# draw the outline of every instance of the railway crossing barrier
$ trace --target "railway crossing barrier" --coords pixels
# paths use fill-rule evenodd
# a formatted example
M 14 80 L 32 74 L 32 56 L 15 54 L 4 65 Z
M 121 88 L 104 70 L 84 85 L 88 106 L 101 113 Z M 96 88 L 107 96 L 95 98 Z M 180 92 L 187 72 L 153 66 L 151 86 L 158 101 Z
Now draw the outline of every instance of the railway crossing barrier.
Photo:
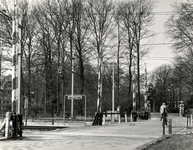
M 22 119 L 22 115 L 21 115 L 14 113 L 8 112 L 7 111 L 6 116 L 4 120 L 1 124 L 0 129 L 1 136 L 0 139 L 7 139 L 13 137 L 18 137 L 18 136 L 22 137 L 22 124 L 23 126 Z

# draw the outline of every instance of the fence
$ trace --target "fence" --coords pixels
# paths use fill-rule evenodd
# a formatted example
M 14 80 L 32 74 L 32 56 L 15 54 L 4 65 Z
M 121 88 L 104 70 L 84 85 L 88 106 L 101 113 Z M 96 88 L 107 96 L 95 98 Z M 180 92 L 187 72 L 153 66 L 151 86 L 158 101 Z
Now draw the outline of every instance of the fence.
M 105 125 L 106 119 L 109 118 L 107 115 L 110 115 L 111 121 L 112 124 L 115 120 L 115 119 L 118 120 L 118 123 L 121 123 L 121 113 L 119 112 L 104 112 L 103 115 L 103 120 L 102 124 Z M 124 119 L 126 123 L 128 121 L 127 112 L 125 112 L 123 113 L 125 118 Z
M 170 134 L 178 134 L 182 132 L 186 129 L 186 125 L 178 122 L 176 121 L 172 121 L 172 125 L 170 126 L 172 126 L 172 130 Z
M 168 126 L 164 127 L 166 126 L 163 126 L 163 135 L 165 135 L 165 131 L 166 132 L 166 134 L 168 129 L 168 134 L 176 134 L 187 133 L 191 131 L 192 133 L 193 129 L 193 118 L 192 114 L 188 114 L 186 118 L 184 117 L 183 117 L 180 119 L 176 120 L 168 119 Z

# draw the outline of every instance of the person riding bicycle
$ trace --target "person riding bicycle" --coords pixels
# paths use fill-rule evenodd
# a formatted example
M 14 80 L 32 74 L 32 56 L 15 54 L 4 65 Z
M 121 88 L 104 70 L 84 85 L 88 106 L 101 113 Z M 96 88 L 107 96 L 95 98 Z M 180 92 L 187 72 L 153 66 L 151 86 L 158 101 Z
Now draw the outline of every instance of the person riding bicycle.
M 164 117 L 168 118 L 167 117 L 168 112 L 167 107 L 165 103 L 163 103 L 160 107 L 160 113 L 161 117 L 160 122 L 163 118 Z

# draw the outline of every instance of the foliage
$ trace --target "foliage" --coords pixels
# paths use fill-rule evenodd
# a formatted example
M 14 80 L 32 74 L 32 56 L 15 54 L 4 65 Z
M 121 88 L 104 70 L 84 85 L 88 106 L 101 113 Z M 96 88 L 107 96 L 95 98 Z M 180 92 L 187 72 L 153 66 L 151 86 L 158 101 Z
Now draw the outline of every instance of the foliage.
M 131 110 L 132 104 L 131 92 L 132 78 L 132 72 L 131 68 L 135 53 L 140 49 L 140 40 L 153 36 L 147 28 L 153 20 L 151 13 L 154 7 L 153 2 L 149 0 L 144 0 L 141 4 L 141 14 L 137 13 L 138 5 L 139 1 L 135 2 L 118 4 L 118 7 L 115 7 L 115 2 L 108 0 L 87 0 L 89 1 L 81 0 L 51 0 L 47 1 L 42 1 L 37 4 L 32 5 L 27 1 L 17 1 L 18 11 L 22 20 L 22 37 L 21 41 L 22 53 L 22 107 L 24 104 L 24 98 L 28 97 L 29 103 L 29 115 L 38 117 L 38 113 L 53 116 L 61 116 L 63 113 L 64 96 L 71 93 L 72 60 L 75 60 L 74 74 L 75 78 L 74 91 L 75 94 L 85 94 L 87 97 L 87 110 L 88 114 L 93 114 L 96 110 L 98 94 L 97 92 L 99 83 L 98 79 L 99 71 L 102 73 L 102 91 L 103 111 L 111 110 L 112 94 L 112 67 L 106 57 L 111 57 L 115 55 L 117 51 L 116 47 L 117 35 L 117 22 L 114 12 L 124 10 L 124 13 L 117 13 L 120 18 L 121 34 L 122 32 L 121 41 L 120 54 L 126 49 L 128 53 L 124 53 L 126 59 L 131 58 L 127 65 L 130 65 L 129 74 L 123 69 L 124 65 L 115 64 L 115 107 L 119 105 L 118 102 L 120 101 L 122 111 Z M 9 1 L 4 1 L 2 6 L 7 12 L 5 13 L 0 12 L 0 34 L 0 41 L 6 49 L 4 55 L 3 63 L 8 60 L 11 64 L 11 55 L 12 37 L 11 29 L 12 23 L 10 18 L 14 13 L 13 9 L 8 7 L 7 2 Z M 75 115 L 83 115 L 84 109 L 84 105 L 82 101 L 75 101 L 74 105 Z M 132 14 L 129 19 L 132 22 L 124 25 L 126 17 L 122 15 L 126 12 L 127 8 L 135 10 L 136 12 Z M 66 111 L 69 115 L 71 107 L 70 100 L 65 99 Z M 140 59 L 148 52 L 143 49 L 140 52 Z M 101 58 L 103 65 L 100 71 L 98 59 Z M 120 100 L 117 100 L 118 90 L 120 93 Z M 73 59 L 72 51 L 76 52 Z M 124 43 L 127 41 L 126 46 Z
M 167 35 L 171 38 L 173 43 L 174 43 L 172 46 L 174 51 L 175 57 L 175 61 L 173 67 L 173 74 L 172 79 L 174 83 L 173 84 L 177 90 L 178 92 L 177 96 L 178 100 L 186 102 L 185 103 L 185 107 L 189 107 L 191 101 L 187 101 L 191 96 L 193 88 L 193 77 L 192 79 L 193 72 L 192 67 L 193 69 L 193 61 L 192 63 L 193 57 L 193 40 L 192 42 L 193 36 L 192 32 L 193 24 L 193 5 L 193 1 L 186 1 L 188 2 L 175 3 L 173 6 L 173 15 L 170 16 L 167 21 L 165 25 L 167 33 Z

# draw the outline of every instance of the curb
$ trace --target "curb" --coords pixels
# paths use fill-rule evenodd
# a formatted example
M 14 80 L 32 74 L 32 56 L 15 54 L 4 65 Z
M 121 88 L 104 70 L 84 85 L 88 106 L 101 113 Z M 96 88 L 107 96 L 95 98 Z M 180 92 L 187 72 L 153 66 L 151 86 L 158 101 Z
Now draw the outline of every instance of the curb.
M 187 132 L 183 133 L 181 132 L 174 134 L 166 135 L 159 138 L 151 141 L 142 145 L 143 146 L 140 146 L 133 150 L 146 150 L 149 146 L 154 145 L 163 141 L 163 140 L 171 138 L 172 135 L 176 135 L 185 134 L 183 135 L 193 134 L 193 130 L 192 132 Z
M 145 149 L 152 145 L 154 145 L 161 142 L 166 139 L 168 139 L 172 136 L 170 135 L 166 135 L 161 137 L 157 139 L 156 139 L 144 144 L 143 145 L 138 147 L 135 149 L 133 150 L 147 150 Z

